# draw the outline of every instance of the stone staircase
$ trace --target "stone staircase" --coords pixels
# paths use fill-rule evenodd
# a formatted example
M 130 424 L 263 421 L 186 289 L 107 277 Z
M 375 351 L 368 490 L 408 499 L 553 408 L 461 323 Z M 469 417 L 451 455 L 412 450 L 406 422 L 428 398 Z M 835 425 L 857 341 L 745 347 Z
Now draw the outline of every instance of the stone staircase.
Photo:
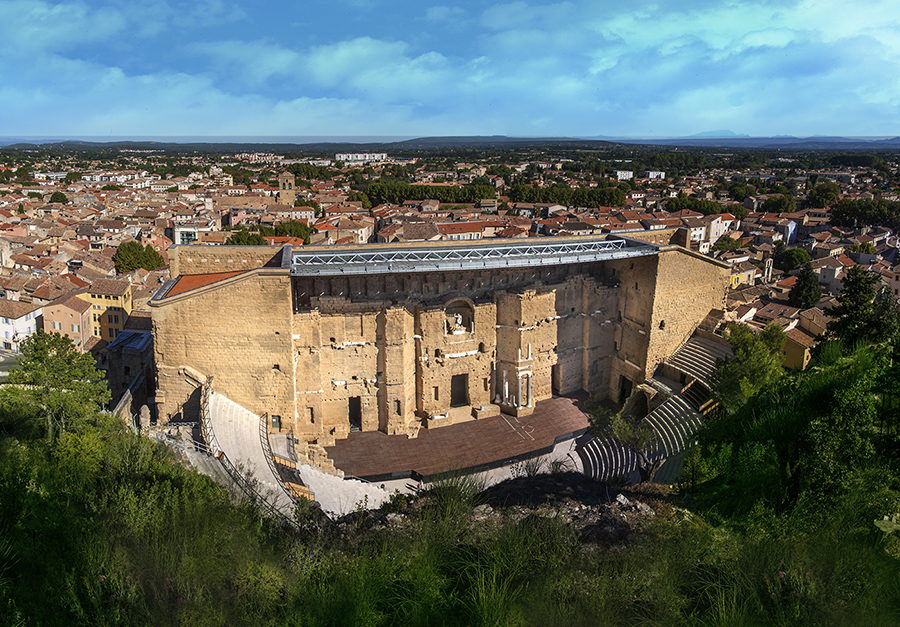
M 674 395 L 647 416 L 642 422 L 651 428 L 654 434 L 650 451 L 646 454 L 651 463 L 661 459 L 669 459 L 688 449 L 693 444 L 693 436 L 702 426 L 701 417 L 687 401 L 680 396 Z M 576 444 L 576 451 L 581 459 L 585 475 L 599 481 L 609 481 L 615 478 L 626 478 L 638 470 L 638 460 L 636 454 L 613 438 L 599 438 L 590 435 L 581 437 Z
M 731 349 L 726 346 L 704 338 L 692 337 L 673 354 L 671 358 L 666 360 L 667 364 L 703 382 L 707 387 L 711 386 L 712 375 L 715 371 L 717 359 L 730 359 L 733 355 Z
M 642 423 L 650 427 L 654 434 L 647 457 L 652 462 L 664 460 L 654 480 L 660 482 L 669 483 L 678 480 L 687 452 L 693 444 L 695 434 L 703 427 L 702 414 L 710 404 L 710 384 L 718 360 L 732 358 L 732 352 L 728 347 L 710 340 L 693 336 L 665 363 L 696 380 L 680 393 L 663 384 L 657 384 L 651 379 L 650 386 L 669 397 L 645 418 Z M 615 478 L 626 478 L 637 471 L 637 455 L 613 438 L 601 438 L 585 435 L 576 444 L 576 450 L 587 476 L 599 481 L 609 481 Z

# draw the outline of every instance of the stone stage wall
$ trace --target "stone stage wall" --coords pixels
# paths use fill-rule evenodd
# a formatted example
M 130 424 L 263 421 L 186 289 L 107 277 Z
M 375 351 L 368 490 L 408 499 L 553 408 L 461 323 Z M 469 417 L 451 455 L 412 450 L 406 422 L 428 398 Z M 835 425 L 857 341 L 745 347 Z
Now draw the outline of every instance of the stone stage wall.
M 300 439 L 323 447 L 357 429 L 395 434 L 451 423 L 459 417 L 530 414 L 536 401 L 580 390 L 617 397 L 652 375 L 655 366 L 674 352 L 712 309 L 722 309 L 730 272 L 728 266 L 692 253 L 657 233 L 659 248 L 652 254 L 630 258 L 532 268 L 379 274 L 327 277 L 291 276 L 278 249 L 254 252 L 244 247 L 207 252 L 198 246 L 175 247 L 176 268 L 220 272 L 255 263 L 259 267 L 179 293 L 177 286 L 152 301 L 159 421 L 193 419 L 197 415 L 200 382 L 214 375 L 216 390 L 255 413 L 280 417 L 280 432 L 291 430 Z

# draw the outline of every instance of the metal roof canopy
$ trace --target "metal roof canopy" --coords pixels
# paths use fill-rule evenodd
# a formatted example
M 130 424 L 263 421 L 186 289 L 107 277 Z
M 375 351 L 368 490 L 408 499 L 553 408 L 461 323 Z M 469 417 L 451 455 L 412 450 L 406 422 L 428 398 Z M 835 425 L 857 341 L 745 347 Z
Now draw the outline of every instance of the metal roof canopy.
M 292 276 L 330 276 L 508 268 L 581 263 L 658 254 L 659 246 L 635 239 L 618 237 L 600 239 L 596 237 L 584 238 L 567 237 L 520 240 L 471 241 L 420 245 L 363 245 L 351 247 L 322 247 L 317 250 L 292 250 L 290 266 Z

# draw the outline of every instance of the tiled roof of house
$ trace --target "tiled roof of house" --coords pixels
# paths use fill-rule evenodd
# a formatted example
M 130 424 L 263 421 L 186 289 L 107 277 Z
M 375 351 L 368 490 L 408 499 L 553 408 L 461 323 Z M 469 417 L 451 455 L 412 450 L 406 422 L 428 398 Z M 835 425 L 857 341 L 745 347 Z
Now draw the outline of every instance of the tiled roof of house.
M 129 285 L 128 280 L 106 279 L 97 279 L 92 283 L 88 289 L 88 293 L 92 294 L 111 295 L 115 295 L 119 296 L 123 295 L 127 292 Z

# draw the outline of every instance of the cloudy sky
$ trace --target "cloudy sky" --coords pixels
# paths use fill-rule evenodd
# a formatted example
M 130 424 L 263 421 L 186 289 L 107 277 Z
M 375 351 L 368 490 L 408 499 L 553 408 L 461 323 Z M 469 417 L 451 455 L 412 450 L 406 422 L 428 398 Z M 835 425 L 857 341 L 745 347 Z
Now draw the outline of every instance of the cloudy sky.
M 273 0 L 263 3 L 240 0 L 78 0 L 74 1 L 2 0 L 0 7 L 0 135 L 20 137 L 289 136 L 416 136 L 439 135 L 579 136 L 681 136 L 723 129 L 754 136 L 831 134 L 853 136 L 900 136 L 900 7 L 897 0 L 740 0 L 663 0 L 482 3 L 465 1 L 436 4 L 407 0 Z

